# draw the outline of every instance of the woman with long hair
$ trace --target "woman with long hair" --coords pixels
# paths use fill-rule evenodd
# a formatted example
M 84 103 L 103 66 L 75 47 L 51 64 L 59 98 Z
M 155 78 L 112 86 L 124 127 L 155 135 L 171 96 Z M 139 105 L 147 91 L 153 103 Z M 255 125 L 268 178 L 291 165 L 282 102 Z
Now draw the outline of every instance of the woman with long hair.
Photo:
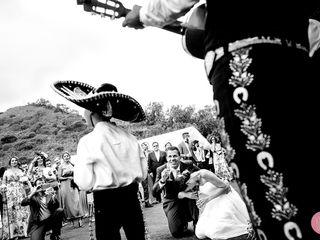
M 64 209 L 67 220 L 78 220 L 78 226 L 82 228 L 82 224 L 83 212 L 82 205 L 80 201 L 80 192 L 78 186 L 74 182 L 73 178 L 74 168 L 74 164 L 70 161 L 71 157 L 69 152 L 64 152 L 62 155 L 62 162 L 58 170 L 58 178 L 60 182 L 60 191 L 62 202 L 62 206 Z
M 21 206 L 21 202 L 26 196 L 23 183 L 22 181 L 25 181 L 23 177 L 24 175 L 23 171 L 19 167 L 19 159 L 14 156 L 9 160 L 8 169 L 4 173 L 1 188 L 2 190 L 3 208 L 2 225 L 3 229 L 2 238 L 3 240 L 12 239 L 17 239 L 20 237 L 27 237 L 27 230 L 28 218 L 30 213 L 29 208 L 23 207 Z

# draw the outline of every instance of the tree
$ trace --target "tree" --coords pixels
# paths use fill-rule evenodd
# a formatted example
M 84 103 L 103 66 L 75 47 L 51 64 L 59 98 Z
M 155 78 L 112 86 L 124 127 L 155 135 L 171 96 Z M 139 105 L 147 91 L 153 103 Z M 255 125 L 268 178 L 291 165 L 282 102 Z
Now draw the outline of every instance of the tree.
M 163 108 L 163 104 L 158 102 L 152 102 L 148 104 L 145 110 L 146 118 L 146 124 L 149 125 L 162 124 L 165 119 Z
M 212 132 L 217 131 L 220 129 L 220 123 L 218 119 L 217 118 L 215 110 L 216 109 L 211 106 L 205 106 L 205 108 L 204 109 L 200 109 L 194 116 L 194 121 L 197 127 L 197 128 L 205 137 L 212 133 Z
M 194 116 L 195 109 L 193 106 L 189 106 L 183 109 L 181 105 L 174 105 L 166 112 L 167 118 L 166 127 L 171 129 L 173 130 L 182 128 L 188 126 L 186 125 L 191 125 L 194 123 L 193 118 L 193 114 Z

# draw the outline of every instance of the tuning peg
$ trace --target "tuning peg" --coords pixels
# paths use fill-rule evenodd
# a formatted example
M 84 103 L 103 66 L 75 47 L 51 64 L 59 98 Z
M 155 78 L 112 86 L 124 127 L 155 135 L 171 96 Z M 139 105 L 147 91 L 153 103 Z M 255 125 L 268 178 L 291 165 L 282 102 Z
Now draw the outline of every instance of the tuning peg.
M 105 18 L 105 14 L 104 13 L 100 13 L 100 17 L 103 18 Z
M 91 12 L 91 15 L 96 15 L 96 13 L 95 12 Z
M 114 11 L 111 17 L 111 20 L 114 20 L 116 18 L 115 13 Z

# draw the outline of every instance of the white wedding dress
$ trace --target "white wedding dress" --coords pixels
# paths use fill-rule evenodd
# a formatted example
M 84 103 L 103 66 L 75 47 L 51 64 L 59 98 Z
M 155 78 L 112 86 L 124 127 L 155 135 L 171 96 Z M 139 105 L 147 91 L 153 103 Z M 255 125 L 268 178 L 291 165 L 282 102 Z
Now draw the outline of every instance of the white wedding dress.
M 242 235 L 247 234 L 250 228 L 250 220 L 245 203 L 243 201 L 237 192 L 231 186 L 231 190 L 228 194 L 223 194 L 212 200 L 207 203 L 199 217 L 196 227 L 195 232 L 196 236 L 200 239 L 206 238 L 207 237 L 211 239 L 225 239 Z M 208 182 L 203 185 L 199 187 L 199 197 L 200 199 L 208 196 L 215 192 L 218 189 L 212 184 Z

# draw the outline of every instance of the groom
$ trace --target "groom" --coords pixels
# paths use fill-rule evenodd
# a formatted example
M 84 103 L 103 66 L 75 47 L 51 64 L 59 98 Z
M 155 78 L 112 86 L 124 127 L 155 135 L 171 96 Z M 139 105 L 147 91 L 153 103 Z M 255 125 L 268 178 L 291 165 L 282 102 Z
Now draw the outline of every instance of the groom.
M 159 194 L 163 191 L 164 192 L 163 207 L 167 218 L 169 229 L 173 237 L 177 238 L 182 237 L 186 234 L 189 221 L 193 221 L 193 225 L 195 226 L 198 219 L 199 211 L 196 205 L 196 200 L 187 198 L 178 199 L 178 193 L 184 190 L 186 186 L 186 181 L 188 174 L 189 174 L 200 169 L 192 163 L 184 163 L 180 161 L 180 152 L 178 148 L 173 146 L 174 147 L 169 147 L 166 151 L 167 159 L 167 163 L 161 166 L 157 170 L 157 174 L 155 183 L 153 187 L 153 195 Z

